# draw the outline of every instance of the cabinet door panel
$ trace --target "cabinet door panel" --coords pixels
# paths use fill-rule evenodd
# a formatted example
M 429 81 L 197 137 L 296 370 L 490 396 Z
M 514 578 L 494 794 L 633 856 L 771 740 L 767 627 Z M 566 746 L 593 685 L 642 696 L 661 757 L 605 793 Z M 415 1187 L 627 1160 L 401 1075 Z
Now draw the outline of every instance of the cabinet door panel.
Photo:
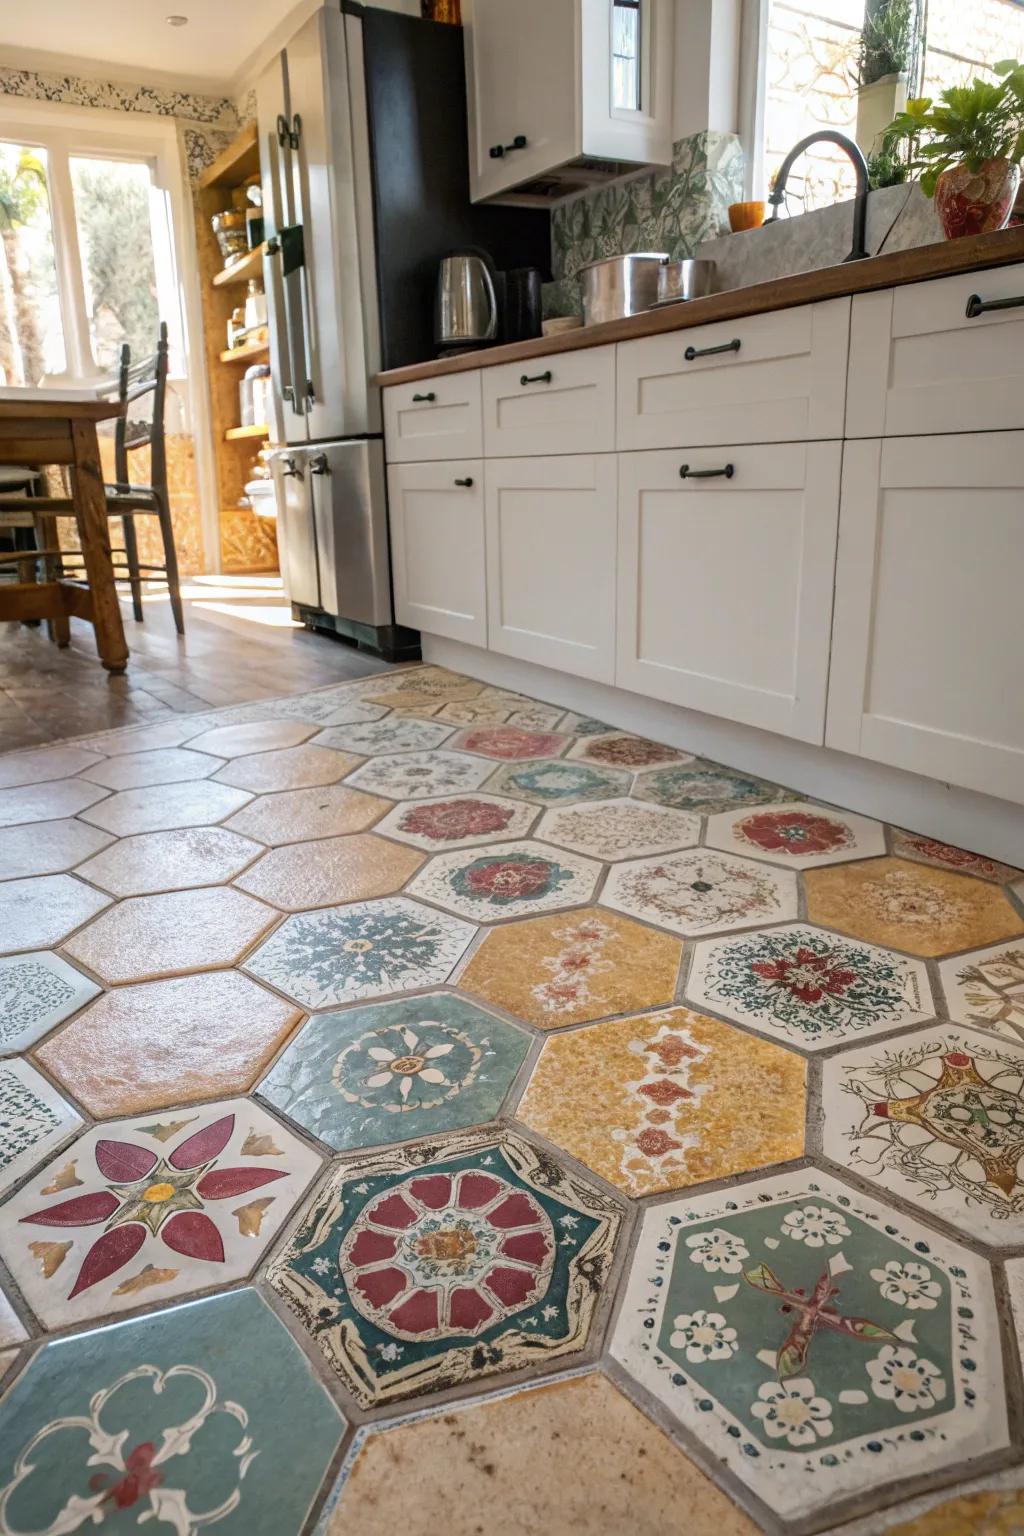
M 485 453 L 489 457 L 602 452 L 615 447 L 614 348 L 608 346 L 541 357 L 482 370 L 482 385 Z
M 480 371 L 440 376 L 411 384 L 390 386 L 384 390 L 384 417 L 388 462 L 404 462 L 478 457 L 483 453 Z
M 483 506 L 483 462 L 479 460 L 390 466 L 388 481 L 396 614 L 398 622 L 434 634 L 485 646 L 487 641 Z M 458 486 L 457 480 L 472 482 Z

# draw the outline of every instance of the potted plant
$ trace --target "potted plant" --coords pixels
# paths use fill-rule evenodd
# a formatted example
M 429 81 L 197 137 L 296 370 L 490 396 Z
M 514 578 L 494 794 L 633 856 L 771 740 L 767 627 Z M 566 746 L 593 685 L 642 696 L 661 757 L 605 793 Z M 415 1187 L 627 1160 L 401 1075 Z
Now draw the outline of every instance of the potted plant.
M 936 209 L 947 239 L 1001 229 L 1008 220 L 1020 181 L 1019 161 L 1024 153 L 1024 66 L 1015 60 L 995 64 L 996 81 L 977 78 L 968 85 L 944 89 L 937 103 L 928 97 L 908 101 L 906 110 L 895 117 L 885 134 L 885 146 L 894 146 L 903 139 L 909 143 L 911 169 L 921 171 L 920 184 L 926 196 L 934 196 Z
M 866 157 L 879 151 L 881 138 L 891 121 L 905 109 L 907 100 L 907 81 L 913 70 L 917 46 L 918 0 L 869 0 L 857 50 L 856 75 L 858 90 L 856 140 Z

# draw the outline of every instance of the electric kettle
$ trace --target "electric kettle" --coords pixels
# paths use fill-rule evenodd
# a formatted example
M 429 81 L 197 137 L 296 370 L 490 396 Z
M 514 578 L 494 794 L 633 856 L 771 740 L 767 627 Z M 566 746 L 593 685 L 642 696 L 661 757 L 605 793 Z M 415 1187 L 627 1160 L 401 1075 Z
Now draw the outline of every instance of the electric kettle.
M 497 333 L 498 312 L 494 280 L 490 260 L 484 252 L 468 248 L 450 253 L 441 260 L 438 277 L 435 312 L 435 340 L 439 347 L 468 348 L 494 340 Z

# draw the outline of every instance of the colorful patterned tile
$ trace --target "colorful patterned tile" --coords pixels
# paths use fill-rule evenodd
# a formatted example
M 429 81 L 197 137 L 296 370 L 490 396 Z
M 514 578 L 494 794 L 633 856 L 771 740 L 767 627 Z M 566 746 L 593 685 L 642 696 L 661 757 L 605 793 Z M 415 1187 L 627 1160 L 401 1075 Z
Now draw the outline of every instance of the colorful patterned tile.
M 41 951 L 0 960 L 0 1055 L 24 1051 L 97 995 L 101 988 L 56 954 Z
M 142 1112 L 192 1100 L 245 1092 L 264 1071 L 299 1019 L 298 1010 L 235 971 L 186 976 L 120 987 L 100 997 L 34 1052 L 45 1068 L 72 1091 L 96 1118 Z
M 479 1132 L 377 1153 L 336 1169 L 267 1276 L 351 1393 L 364 1407 L 374 1406 L 568 1356 L 585 1348 L 621 1219 L 615 1203 L 508 1131 Z
M 98 753 L 77 745 L 61 744 L 37 749 L 6 754 L 0 757 L 0 789 L 34 785 L 47 781 L 64 779 L 99 765 L 103 760 Z
M 1024 1037 L 1024 941 L 1000 944 L 941 962 L 939 972 L 950 1018 L 1018 1040 Z
M 694 754 L 660 743 L 623 732 L 601 735 L 591 734 L 578 741 L 569 754 L 570 758 L 636 771 L 671 764 L 686 764 L 694 761 Z
M 1004 1488 L 980 1490 L 944 1500 L 925 1512 L 906 1521 L 901 1519 L 885 1528 L 886 1536 L 1020 1536 L 1024 1529 L 1024 1488 Z
M 223 766 L 224 759 L 184 747 L 171 747 L 165 749 L 124 754 L 101 762 L 96 766 L 83 771 L 82 777 L 113 790 L 122 790 L 175 782 L 181 782 L 205 778 Z
M 83 813 L 83 819 L 123 837 L 132 834 L 181 828 L 216 825 L 248 803 L 252 795 L 239 789 L 208 780 L 203 780 L 118 792 Z
M 359 759 L 352 755 L 310 743 L 291 748 L 260 753 L 234 759 L 218 772 L 216 780 L 256 794 L 321 786 L 336 783 L 358 765 Z
M 638 774 L 632 793 L 637 798 L 700 814 L 712 814 L 756 805 L 783 802 L 799 798 L 795 793 L 752 776 L 744 775 L 712 762 L 695 759 L 692 764 L 658 769 Z
M 189 749 L 208 753 L 223 758 L 233 758 L 272 750 L 285 749 L 299 745 L 315 734 L 315 727 L 300 721 L 255 719 L 245 723 L 220 725 L 203 732 L 189 742 Z
M 255 1290 L 247 1289 L 50 1342 L 37 1353 L 6 1397 L 0 1437 L 0 1512 L 9 1531 L 133 1530 L 148 1526 L 189 1536 L 215 1528 L 218 1536 L 298 1536 L 346 1427 L 341 1416 L 288 1331 Z
M 425 665 L 381 678 L 370 679 L 360 695 L 367 700 L 389 706 L 411 706 L 419 702 L 436 703 L 477 699 L 483 691 L 485 685 L 441 667 Z
M 206 888 L 128 898 L 107 910 L 64 945 L 66 954 L 109 984 L 231 966 L 277 921 L 276 911 L 230 887 Z
M 78 872 L 92 883 L 118 897 L 127 897 L 225 883 L 241 872 L 264 850 L 260 844 L 220 827 L 197 827 L 139 834 L 121 839 L 81 866 Z
M 895 858 L 882 859 L 808 872 L 805 885 L 809 920 L 866 940 L 919 955 L 936 956 L 983 946 L 1024 933 L 1024 920 L 997 888 L 965 876 Z
M 678 1528 L 684 1510 L 686 1536 L 757 1536 L 758 1528 L 647 1418 L 602 1375 L 590 1374 L 467 1405 L 457 1404 L 441 1414 L 369 1433 L 364 1436 L 323 1536 L 380 1536 L 380 1531 L 442 1532 L 452 1536 L 520 1536 L 543 1529 L 557 1536 L 574 1531 L 589 1536 L 662 1536 Z M 566 1451 L 571 1455 L 571 1475 L 567 1475 Z
M 596 1024 L 547 1039 L 517 1112 L 517 1118 L 634 1197 L 697 1184 L 801 1157 L 804 1147 L 806 1063 L 793 1053 L 684 1008 L 672 1008 L 644 1016 Z
M 430 852 L 469 847 L 505 839 L 519 839 L 529 833 L 539 813 L 536 808 L 520 802 L 480 793 L 397 804 L 381 822 L 378 829 L 382 834 Z
M 933 1017 L 935 1012 L 925 966 L 919 961 L 801 924 L 696 944 L 685 998 L 771 1037 L 780 1038 L 812 1051 L 833 1045 L 868 1032 L 877 1035 Z
M 432 859 L 410 884 L 410 893 L 478 922 L 490 922 L 578 905 L 591 900 L 601 870 L 598 863 L 527 840 L 443 854 Z
M 562 723 L 565 714 L 558 708 L 533 701 L 522 703 L 509 714 L 507 724 L 527 730 L 564 730 Z
M 651 803 L 642 804 L 630 798 L 618 798 L 553 809 L 545 812 L 536 832 L 539 838 L 606 862 L 656 855 L 694 845 L 700 840 L 700 817 Z
M 0 828 L 11 827 L 72 817 L 107 799 L 109 790 L 81 779 L 66 779 L 25 785 L 0 790 Z
M 593 717 L 583 715 L 576 713 L 569 713 L 564 716 L 561 727 L 565 731 L 577 736 L 594 736 L 612 734 L 614 727 Z
M 348 777 L 349 785 L 396 800 L 415 799 L 478 789 L 493 767 L 489 761 L 443 750 L 382 756 L 371 759 Z
M 111 835 L 75 818 L 16 826 L 0 830 L 0 869 L 4 879 L 22 878 L 67 872 L 114 841 Z
M 1008 1439 L 1000 1341 L 989 1265 L 931 1229 L 813 1169 L 766 1178 L 716 1193 L 686 1197 L 646 1212 L 611 1353 L 706 1449 L 783 1518 L 842 1518 L 838 1501 L 1005 1446 Z
M 390 806 L 390 802 L 337 784 L 289 791 L 257 797 L 225 823 L 230 829 L 274 846 L 359 832 L 371 827 Z
M 446 981 L 475 933 L 473 926 L 402 897 L 390 897 L 291 917 L 246 961 L 246 969 L 308 1009 L 328 1008 L 362 999 L 439 985 Z
M 612 866 L 600 899 L 604 905 L 688 936 L 785 921 L 797 916 L 797 888 L 794 874 L 716 851 L 695 850 L 656 858 L 623 862 Z
M 679 940 L 594 907 L 501 926 L 488 933 L 457 980 L 459 987 L 540 1028 L 548 1029 L 668 1004 L 674 999 L 682 948 Z
M 438 711 L 447 702 L 467 701 L 477 698 L 481 690 L 481 684 L 466 683 L 440 692 L 433 690 L 425 684 L 415 687 L 410 685 L 399 687 L 393 684 L 382 686 L 379 691 L 367 693 L 365 697 L 369 702 L 410 714 L 421 714 L 425 708 Z
M 266 718 L 290 718 L 321 726 L 350 723 L 357 721 L 379 719 L 388 712 L 384 708 L 359 702 L 357 698 L 347 699 L 343 690 L 328 691 L 295 696 L 263 702 L 263 708 Z
M 1024 1235 L 1024 1046 L 940 1025 L 887 1044 L 865 1044 L 827 1059 L 823 1069 L 824 1154 L 876 1185 L 882 1185 L 973 1238 L 996 1246 L 1021 1245 Z
M 855 814 L 805 802 L 794 801 L 782 808 L 734 811 L 714 815 L 709 819 L 705 841 L 711 847 L 800 869 L 805 869 L 857 859 L 866 859 L 886 854 L 883 824 Z
M 1011 884 L 1022 877 L 1022 871 L 984 856 L 924 836 L 893 828 L 892 834 L 893 853 L 899 856 L 1001 884 Z
M 234 883 L 242 889 L 285 911 L 298 911 L 387 895 L 400 890 L 422 864 L 424 855 L 369 833 L 296 843 L 270 850 Z
M 480 1125 L 494 1118 L 527 1053 L 528 1036 L 457 995 L 441 992 L 352 1009 L 342 1014 L 321 1014 L 310 1020 L 296 1035 L 258 1090 L 280 1111 L 335 1149 L 349 1151 Z
M 0 1233 L 0 1253 L 36 1315 L 51 1329 L 242 1279 L 251 1272 L 320 1167 L 319 1156 L 248 1099 L 235 1099 L 171 1112 L 157 1122 L 150 1116 L 93 1127 L 36 1173 L 4 1207 Z
M 11 1058 L 0 1063 L 0 1193 L 4 1193 L 67 1140 L 82 1123 L 80 1115 L 25 1059 Z
M 558 757 L 570 741 L 569 737 L 554 731 L 527 730 L 517 725 L 483 726 L 461 732 L 451 744 L 462 750 L 495 759 L 518 761 Z
M 454 725 L 472 726 L 477 725 L 497 725 L 506 722 L 513 708 L 509 701 L 499 698 L 489 698 L 481 696 L 474 700 L 450 702 L 442 705 L 437 709 L 436 718 Z
M 431 720 L 389 717 L 376 721 L 334 726 L 320 732 L 315 739 L 316 744 L 366 757 L 375 755 L 410 751 L 423 752 L 438 747 L 453 735 L 454 727 Z
M 487 782 L 488 791 L 502 793 L 543 805 L 554 805 L 579 801 L 602 800 L 629 793 L 633 775 L 618 769 L 598 768 L 557 759 L 548 759 L 521 765 L 505 764 Z
M 71 875 L 55 875 L 0 882 L 0 954 L 53 947 L 111 903 L 110 898 Z

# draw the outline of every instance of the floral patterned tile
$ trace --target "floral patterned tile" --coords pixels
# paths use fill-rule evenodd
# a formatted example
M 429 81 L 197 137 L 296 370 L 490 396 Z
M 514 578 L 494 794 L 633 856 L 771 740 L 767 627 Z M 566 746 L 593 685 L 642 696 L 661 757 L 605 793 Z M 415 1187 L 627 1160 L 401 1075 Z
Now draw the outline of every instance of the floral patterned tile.
M 294 747 L 306 741 L 315 734 L 315 726 L 298 721 L 253 719 L 243 723 L 217 725 L 189 741 L 190 750 L 204 752 L 223 758 L 231 758 Z
M 356 756 L 309 743 L 296 747 L 259 753 L 234 759 L 217 773 L 216 781 L 259 794 L 335 784 L 359 764 Z
M 232 966 L 277 919 L 276 911 L 229 887 L 207 888 L 128 898 L 111 907 L 66 943 L 64 952 L 110 985 L 170 974 Z
M 215 1528 L 219 1536 L 295 1536 L 304 1525 L 345 1428 L 344 1421 L 287 1329 L 254 1289 L 246 1289 L 49 1342 L 33 1359 L 7 1395 L 0 1434 L 0 1473 L 6 1522 L 12 1531 L 70 1531 L 101 1526 L 128 1531 L 145 1522 L 189 1534 Z
M 56 954 L 41 951 L 0 960 L 0 1055 L 24 1051 L 97 995 L 101 988 Z
M 111 898 L 71 875 L 56 875 L 0 882 L 0 954 L 52 947 L 110 904 Z
M 507 724 L 527 730 L 555 730 L 564 731 L 563 721 L 564 715 L 559 708 L 534 701 L 522 701 L 509 715 Z
M 638 774 L 632 793 L 637 798 L 700 814 L 712 814 L 757 805 L 783 802 L 799 798 L 795 793 L 757 778 L 741 774 L 717 764 L 697 759 L 691 764 L 658 769 Z
M 613 727 L 595 718 L 575 713 L 567 713 L 561 723 L 561 729 L 576 736 L 599 736 L 613 733 Z
M 467 726 L 482 725 L 498 725 L 506 722 L 511 714 L 513 706 L 507 699 L 482 697 L 475 700 L 446 703 L 438 708 L 436 718 L 457 725 Z
M 151 1116 L 94 1127 L 37 1172 L 3 1208 L 0 1252 L 37 1316 L 51 1329 L 144 1304 L 178 1298 L 211 1285 L 232 1283 L 250 1273 L 319 1168 L 319 1156 L 249 1100 L 235 1099 L 174 1112 L 155 1122 Z
M 883 824 L 852 813 L 836 811 L 806 802 L 794 802 L 780 809 L 741 810 L 714 815 L 709 819 L 705 841 L 708 846 L 801 869 L 884 855 L 886 851 Z
M 0 869 L 5 879 L 24 878 L 68 871 L 109 845 L 113 840 L 111 835 L 75 818 L 37 823 L 29 823 L 0 830 Z
M 601 800 L 629 793 L 633 775 L 618 769 L 601 769 L 557 759 L 550 759 L 519 765 L 506 763 L 487 782 L 488 791 L 509 795 L 543 805 L 552 805 L 580 801 Z
M 82 777 L 113 790 L 121 790 L 175 782 L 181 782 L 205 778 L 223 766 L 224 759 L 185 747 L 170 747 L 164 749 L 124 754 L 104 761 L 83 771 Z
M 640 1017 L 608 1021 L 547 1039 L 516 1116 L 607 1180 L 636 1196 L 702 1183 L 799 1157 L 804 1151 L 805 1062 L 793 1053 L 684 1008 L 673 1008 Z
M 328 713 L 318 720 L 324 726 L 344 725 L 383 719 L 389 712 L 384 706 L 371 704 L 357 699 L 340 703 L 336 697 L 333 702 L 335 707 Z
M 297 843 L 270 850 L 234 883 L 242 889 L 283 910 L 298 911 L 391 894 L 402 888 L 423 862 L 423 854 L 388 841 L 370 832 Z
M 0 760 L 0 789 L 37 785 L 43 782 L 63 779 L 97 766 L 103 761 L 99 753 L 75 744 L 60 744 L 42 748 L 5 754 Z
M 392 678 L 382 681 L 377 680 L 364 696 L 368 702 L 390 708 L 413 710 L 421 706 L 441 706 L 450 702 L 463 702 L 473 700 L 480 696 L 484 685 L 466 679 L 450 679 L 428 678 L 418 673 L 402 680 Z
M 987 1263 L 917 1222 L 811 1168 L 716 1193 L 685 1197 L 647 1212 L 612 1346 L 614 1358 L 729 1470 L 783 1518 L 840 1517 L 838 1501 L 1005 1446 L 1008 1439 L 1000 1344 L 991 1277 Z
M 790 920 L 798 914 L 795 875 L 716 851 L 695 850 L 661 857 L 613 864 L 601 896 L 602 904 L 687 936 Z
M 500 844 L 496 847 L 451 852 L 434 857 L 409 885 L 410 893 L 478 922 L 489 922 L 576 905 L 591 900 L 601 870 L 598 863 L 527 840 Z
M 247 792 L 208 780 L 204 780 L 118 792 L 83 813 L 84 819 L 121 837 L 146 832 L 215 825 L 237 811 L 252 798 Z
M 24 785 L 0 790 L 0 828 L 13 827 L 30 823 L 44 822 L 72 817 L 106 799 L 110 793 L 104 788 L 81 779 L 66 779 Z
M 975 948 L 1024 933 L 1024 920 L 999 889 L 968 877 L 894 857 L 809 872 L 805 879 L 809 919 L 866 940 L 927 957 Z
M 915 1032 L 888 1044 L 864 1045 L 827 1059 L 823 1076 L 824 1152 L 839 1164 L 894 1192 L 974 1239 L 999 1247 L 1024 1243 L 1024 1180 L 1019 1169 L 1024 1156 L 1024 1046 L 942 1026 Z
M 485 760 L 443 750 L 412 752 L 373 758 L 351 774 L 347 782 L 352 786 L 396 800 L 424 798 L 479 788 L 490 772 L 492 764 Z
M 438 992 L 357 1008 L 341 1014 L 321 1014 L 310 1020 L 296 1035 L 258 1090 L 279 1110 L 336 1150 L 355 1150 L 478 1125 L 494 1118 L 527 1053 L 529 1037 L 468 1001 L 449 993 Z
M 79 1113 L 26 1061 L 18 1057 L 0 1062 L 0 1193 L 4 1193 L 53 1151 L 60 1147 L 82 1123 Z
M 226 822 L 227 828 L 272 846 L 276 846 L 364 831 L 375 823 L 390 806 L 390 802 L 337 784 L 279 792 L 257 797 Z
M 139 834 L 121 839 L 81 865 L 78 872 L 92 883 L 118 897 L 142 896 L 170 890 L 181 890 L 224 883 L 234 877 L 264 851 L 260 844 L 222 827 L 195 827 Z
M 1024 941 L 1011 941 L 940 962 L 939 971 L 949 1016 L 958 1022 L 989 1030 L 1019 1040 L 1024 1037 Z
M 922 962 L 806 925 L 789 926 L 696 944 L 686 989 L 686 998 L 762 1033 L 815 1051 L 857 1037 L 867 1030 L 877 1035 L 933 1017 L 935 1011 L 926 971 Z
M 509 1131 L 475 1133 L 375 1154 L 337 1168 L 288 1244 L 272 1263 L 267 1276 L 349 1391 L 366 1408 L 576 1354 L 586 1346 L 621 1217 L 614 1202 Z
M 671 764 L 686 764 L 694 761 L 694 754 L 650 740 L 621 732 L 604 735 L 588 734 L 570 750 L 569 757 L 599 764 L 624 768 L 636 771 Z
M 411 751 L 419 752 L 428 751 L 439 746 L 452 736 L 455 727 L 423 719 L 390 717 L 376 721 L 334 726 L 320 732 L 314 740 L 316 744 L 363 756 Z
M 325 692 L 303 695 L 264 702 L 263 709 L 268 718 L 290 718 L 321 726 L 352 723 L 357 721 L 378 719 L 387 713 L 384 708 L 360 702 L 357 695 L 347 698 L 343 690 L 329 690 Z
M 451 744 L 461 750 L 490 758 L 517 761 L 558 757 L 572 739 L 555 731 L 528 730 L 516 725 L 479 727 L 461 732 Z
M 474 926 L 400 896 L 289 917 L 247 961 L 244 968 L 308 1009 L 330 1008 L 348 1002 L 444 984 L 475 934 Z
M 593 908 L 525 920 L 490 931 L 459 976 L 458 987 L 540 1028 L 547 1029 L 662 1005 L 673 1001 L 683 945 L 678 940 L 607 911 Z
M 524 803 L 486 794 L 478 793 L 397 804 L 377 827 L 382 834 L 430 852 L 469 847 L 492 842 L 500 838 L 517 839 L 529 833 L 538 815 L 537 809 Z
M 983 856 L 925 836 L 896 829 L 892 829 L 893 854 L 906 858 L 1001 884 L 1011 884 L 1022 877 L 1022 871 Z
M 605 862 L 655 855 L 695 845 L 700 839 L 700 817 L 651 803 L 642 804 L 630 798 L 619 798 L 552 809 L 545 812 L 537 829 L 539 838 Z

